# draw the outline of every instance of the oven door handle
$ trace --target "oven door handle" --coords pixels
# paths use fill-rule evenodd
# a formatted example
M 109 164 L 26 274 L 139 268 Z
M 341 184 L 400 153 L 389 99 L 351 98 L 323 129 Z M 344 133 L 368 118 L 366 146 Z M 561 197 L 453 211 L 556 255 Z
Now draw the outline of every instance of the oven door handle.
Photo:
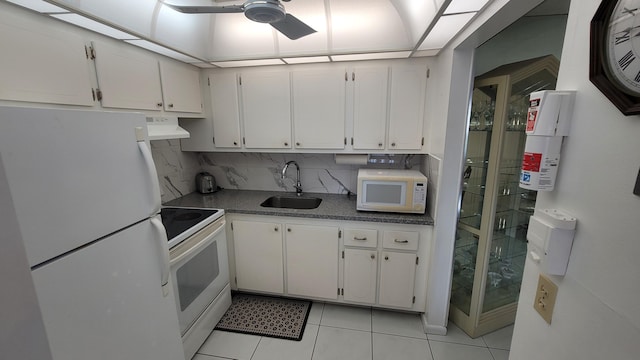
M 161 281 L 163 296 L 167 296 L 169 293 L 169 286 L 168 286 L 170 270 L 170 265 L 168 245 L 168 241 L 165 229 L 162 223 L 159 215 L 154 217 L 150 218 L 150 222 L 157 233 L 157 237 L 161 253 L 160 257 L 162 262 L 161 267 Z
M 216 236 L 224 231 L 226 222 L 223 218 L 213 223 L 215 227 L 211 233 L 195 243 L 187 239 L 175 247 L 171 249 L 170 266 L 172 266 L 191 257 L 200 251 L 200 250 L 214 242 Z

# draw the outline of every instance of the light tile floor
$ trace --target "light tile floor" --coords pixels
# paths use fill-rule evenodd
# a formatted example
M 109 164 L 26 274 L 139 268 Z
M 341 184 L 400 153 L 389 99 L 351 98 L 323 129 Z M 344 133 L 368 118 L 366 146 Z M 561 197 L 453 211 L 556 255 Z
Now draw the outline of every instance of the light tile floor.
M 320 303 L 314 301 L 302 340 L 294 341 L 219 331 L 214 331 L 192 360 L 334 360 L 338 359 L 353 360 L 502 360 L 508 360 L 513 325 L 473 340 L 451 322 L 448 326 L 448 334 L 444 336 L 425 334 L 419 315 L 373 309 Z

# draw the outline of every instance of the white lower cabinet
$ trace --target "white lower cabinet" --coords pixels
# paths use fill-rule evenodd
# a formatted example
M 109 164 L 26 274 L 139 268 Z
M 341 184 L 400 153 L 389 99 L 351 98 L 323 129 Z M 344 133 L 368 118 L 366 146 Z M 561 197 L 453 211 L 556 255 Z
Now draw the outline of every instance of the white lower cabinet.
M 382 251 L 380 262 L 380 277 L 379 296 L 378 303 L 383 306 L 406 308 L 411 308 L 414 300 L 415 277 L 417 262 L 416 264 L 417 255 L 414 253 L 406 253 Z
M 250 290 L 280 294 L 284 292 L 283 281 L 283 254 L 282 225 L 278 223 L 253 221 L 241 221 L 237 220 L 232 222 L 233 242 L 235 261 L 235 277 L 237 289 Z
M 410 311 L 424 312 L 426 300 L 427 265 L 431 243 L 431 226 L 391 224 L 239 214 L 227 214 L 233 226 L 229 236 L 231 255 L 235 257 L 230 263 L 236 278 L 235 289 L 296 297 L 325 300 L 331 302 L 360 304 L 383 308 L 402 309 Z
M 403 308 L 412 308 L 415 301 L 414 295 L 416 286 L 415 280 L 417 268 L 419 232 L 413 231 L 390 230 L 380 226 L 382 237 L 382 243 L 378 247 L 377 235 L 380 231 L 359 229 L 345 229 L 344 248 L 343 254 L 344 262 L 343 285 L 342 293 L 345 301 L 379 305 L 384 307 Z M 387 249 L 397 249 L 406 250 L 411 252 L 388 251 Z M 369 249 L 359 249 L 350 247 L 365 247 Z
M 290 295 L 329 299 L 337 299 L 338 280 L 339 228 L 334 226 L 298 225 L 287 224 L 286 239 L 287 288 Z
M 345 301 L 372 304 L 376 302 L 377 263 L 377 250 L 349 249 L 344 249 L 344 264 L 343 289 L 342 293 Z

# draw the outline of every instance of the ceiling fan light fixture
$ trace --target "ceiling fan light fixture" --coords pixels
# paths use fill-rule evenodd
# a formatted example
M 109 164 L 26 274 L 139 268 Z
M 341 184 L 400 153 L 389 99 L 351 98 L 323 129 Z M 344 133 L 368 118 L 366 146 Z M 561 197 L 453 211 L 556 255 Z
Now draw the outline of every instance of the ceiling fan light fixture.
M 263 23 L 273 23 L 278 22 L 284 19 L 286 15 L 284 7 L 278 0 L 249 0 L 244 5 L 244 13 L 247 18 L 253 21 Z

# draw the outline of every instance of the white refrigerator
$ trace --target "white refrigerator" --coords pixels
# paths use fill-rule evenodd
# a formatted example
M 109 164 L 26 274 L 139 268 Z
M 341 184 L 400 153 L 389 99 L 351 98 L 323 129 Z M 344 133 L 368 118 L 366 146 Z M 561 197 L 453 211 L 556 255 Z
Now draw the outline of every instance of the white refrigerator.
M 2 236 L 9 243 L 22 243 L 25 250 L 0 253 L 0 261 L 11 259 L 16 273 L 26 272 L 31 281 L 10 281 L 18 277 L 9 276 L 11 294 L 35 294 L 34 299 L 16 300 L 17 295 L 1 295 L 0 302 L 3 322 L 0 333 L 15 336 L 8 353 L 18 354 L 37 338 L 30 338 L 28 329 L 44 328 L 51 358 L 55 360 L 184 360 L 174 295 L 170 282 L 166 233 L 159 218 L 160 200 L 158 180 L 148 144 L 145 118 L 143 114 L 0 106 L 0 200 Z

